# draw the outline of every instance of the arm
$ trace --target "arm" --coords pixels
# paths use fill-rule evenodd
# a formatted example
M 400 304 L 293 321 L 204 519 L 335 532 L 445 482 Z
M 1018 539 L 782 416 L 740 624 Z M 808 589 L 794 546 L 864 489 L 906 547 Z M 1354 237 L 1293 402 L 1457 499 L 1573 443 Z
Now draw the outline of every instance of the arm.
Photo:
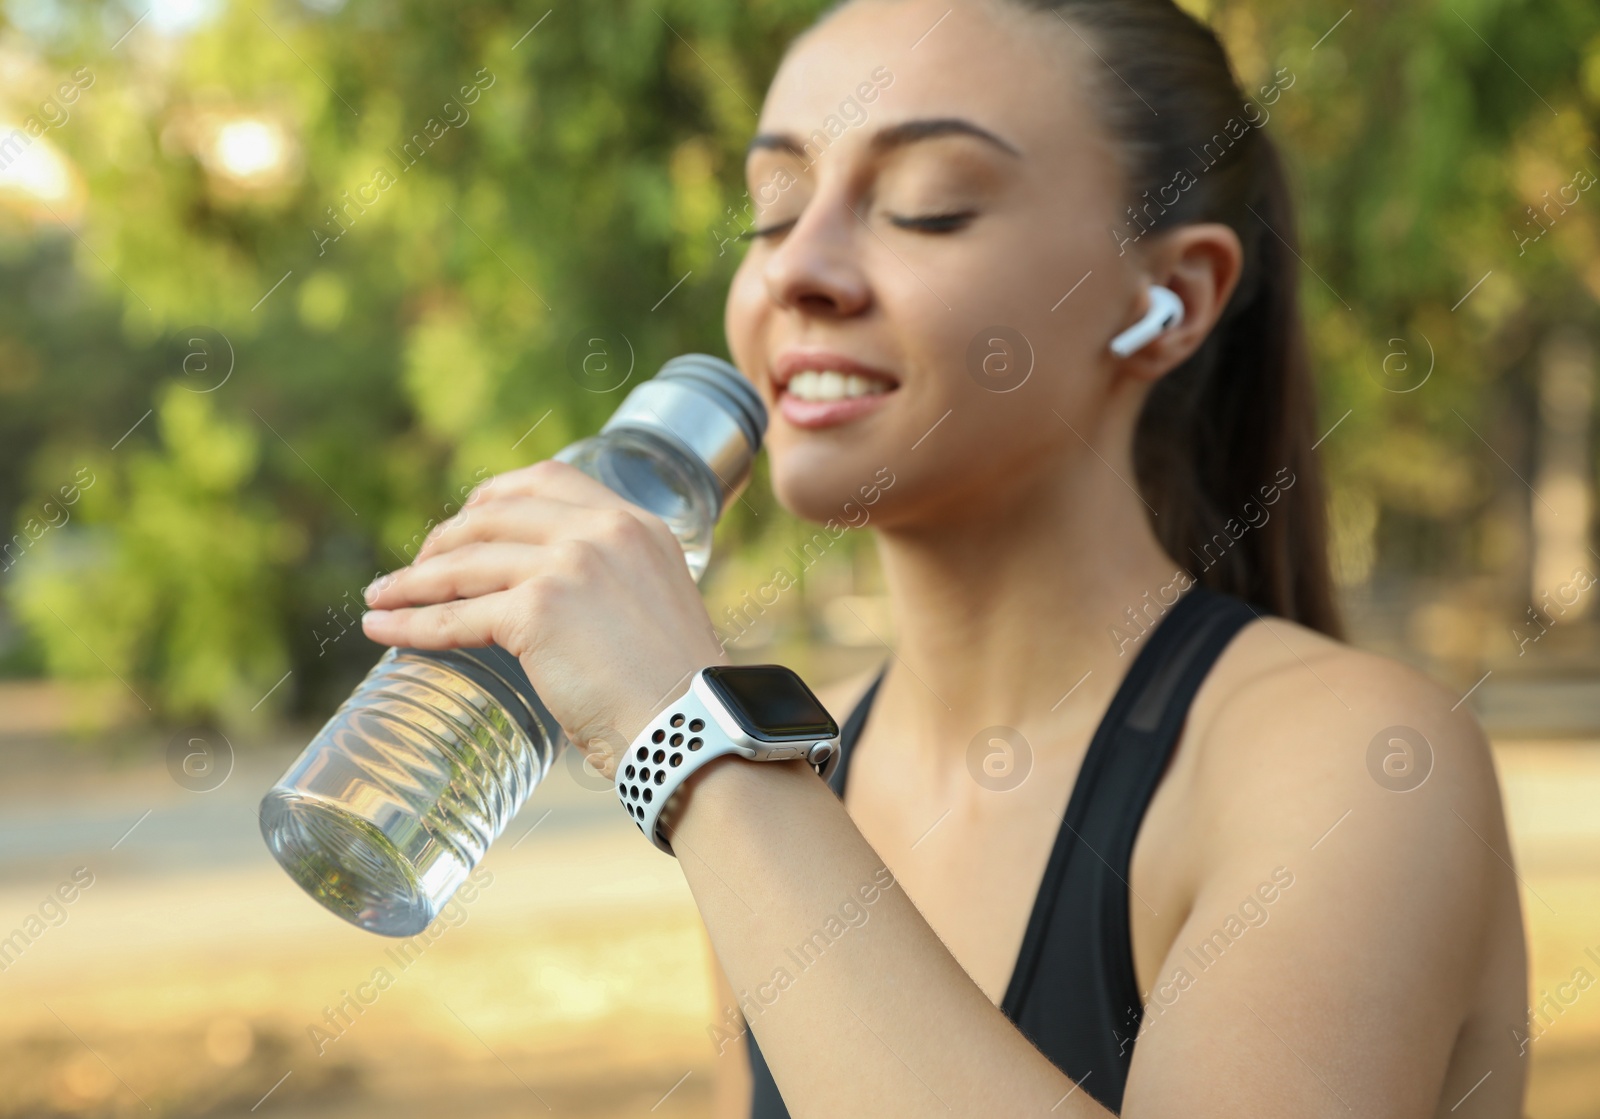
M 752 1025 L 794 1115 L 895 1116 L 1046 1112 L 1074 1085 L 1021 1035 L 970 979 L 904 895 L 827 785 L 803 761 L 746 764 L 720 758 L 696 773 L 673 842 L 732 989 L 751 992 L 763 1005 Z M 629 742 L 700 667 L 727 661 L 677 543 L 664 524 L 563 463 L 545 462 L 502 476 L 476 489 L 460 513 L 434 530 L 411 565 L 368 587 L 364 631 L 377 642 L 435 648 L 497 644 L 518 657 L 541 698 L 569 735 L 609 775 L 617 770 L 616 741 Z M 870 905 L 870 920 L 841 937 L 773 1001 L 774 984 L 789 949 L 828 927 L 846 905 Z M 1054 1112 L 1061 1119 L 1106 1114 L 1078 1091 Z
M 897 885 L 828 787 L 802 762 L 749 764 L 732 758 L 712 761 L 687 782 L 670 838 L 733 988 L 751 993 L 752 1027 L 793 1116 L 875 1116 L 1053 1114 L 1064 1119 L 1107 1115 L 1026 1040 L 970 979 Z
M 1520 934 L 1495 940 L 1490 932 L 1501 916 L 1516 924 L 1518 900 L 1492 761 L 1480 728 L 1455 697 L 1407 667 L 1336 645 L 1275 619 L 1270 626 L 1302 655 L 1240 689 L 1217 711 L 1184 794 L 1195 813 L 1197 889 L 1192 908 L 1155 977 L 1124 1097 L 1124 1115 L 1436 1116 L 1512 1116 L 1518 1112 L 1524 1063 L 1511 1040 L 1513 1013 L 1483 1029 L 1481 979 L 1491 968 L 1518 989 L 1502 1005 L 1521 1012 L 1523 976 L 1495 963 L 1520 950 Z M 1482 1042 L 1458 1046 L 1476 1007 Z M 1427 754 L 1409 753 L 1406 732 L 1421 734 Z

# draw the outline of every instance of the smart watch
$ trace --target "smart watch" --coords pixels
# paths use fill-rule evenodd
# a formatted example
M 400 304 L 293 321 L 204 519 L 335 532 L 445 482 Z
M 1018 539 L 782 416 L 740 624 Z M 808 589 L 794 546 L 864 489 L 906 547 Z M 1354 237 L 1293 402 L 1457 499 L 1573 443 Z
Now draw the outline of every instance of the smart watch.
M 716 757 L 734 754 L 752 761 L 774 761 L 804 758 L 826 781 L 840 758 L 837 723 L 796 673 L 781 665 L 748 666 L 711 666 L 696 673 L 685 692 L 668 704 L 635 739 L 618 765 L 614 785 L 621 803 L 643 833 L 663 852 L 674 853 L 658 826 L 671 799 L 688 776 Z

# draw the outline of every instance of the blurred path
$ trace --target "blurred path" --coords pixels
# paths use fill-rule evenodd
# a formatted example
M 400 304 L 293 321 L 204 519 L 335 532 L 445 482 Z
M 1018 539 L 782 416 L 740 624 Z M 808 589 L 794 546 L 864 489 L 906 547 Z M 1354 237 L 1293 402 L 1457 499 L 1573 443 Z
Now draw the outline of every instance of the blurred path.
M 0 975 L 0 1115 L 410 1116 L 532 1114 L 595 1116 L 701 1114 L 715 1054 L 708 1032 L 712 1014 L 701 928 L 676 863 L 644 845 L 605 789 L 591 790 L 561 763 L 485 860 L 494 882 L 408 961 L 390 954 L 397 943 L 348 927 L 305 898 L 269 858 L 256 827 L 256 802 L 293 756 L 293 747 L 242 747 L 229 779 L 211 793 L 188 792 L 172 781 L 160 757 L 114 768 L 86 754 L 39 745 L 1 748 L 9 777 L 0 793 L 0 938 L 19 926 L 80 865 L 95 879 Z M 1600 976 L 1600 898 L 1600 748 L 1594 743 L 1508 742 L 1497 745 L 1534 952 L 1534 993 L 1555 988 L 1581 966 Z M 1528 1113 L 1536 1119 L 1600 1117 L 1600 993 L 1566 1006 L 1530 1049 L 1535 1078 Z M 358 989 L 373 996 L 343 1023 L 326 1011 Z M 393 981 L 381 991 L 372 983 L 379 968 Z

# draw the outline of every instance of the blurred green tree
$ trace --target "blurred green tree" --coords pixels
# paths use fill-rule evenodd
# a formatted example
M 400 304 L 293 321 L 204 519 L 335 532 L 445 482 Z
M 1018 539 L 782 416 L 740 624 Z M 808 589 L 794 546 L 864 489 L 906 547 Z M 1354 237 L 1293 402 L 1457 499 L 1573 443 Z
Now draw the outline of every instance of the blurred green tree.
M 182 33 L 133 26 L 140 13 L 113 3 L 11 6 L 5 48 L 29 62 L 0 94 L 18 117 L 82 66 L 94 80 L 39 142 L 63 151 L 86 188 L 81 218 L 64 197 L 44 222 L 0 213 L 0 515 L 19 532 L 80 468 L 97 478 L 67 522 L 34 540 L 0 579 L 23 630 L 0 664 L 76 677 L 119 675 L 157 716 L 233 720 L 329 710 L 378 653 L 351 626 L 353 596 L 376 573 L 399 565 L 476 479 L 545 456 L 599 424 L 629 386 L 679 351 L 725 352 L 721 309 L 746 213 L 741 161 L 767 81 L 787 41 L 825 5 L 814 0 L 604 0 L 558 9 L 512 4 L 237 3 L 220 0 L 209 17 Z M 1405 572 L 1464 574 L 1504 567 L 1495 500 L 1511 486 L 1482 444 L 1520 469 L 1528 456 L 1530 354 L 1555 324 L 1591 320 L 1600 288 L 1600 227 L 1587 194 L 1536 244 L 1526 212 L 1583 170 L 1600 175 L 1593 123 L 1600 101 L 1600 9 L 1581 1 L 1476 0 L 1452 7 L 1405 0 L 1374 10 L 1190 0 L 1230 44 L 1247 95 L 1288 75 L 1268 126 L 1288 152 L 1301 203 L 1307 311 L 1322 379 L 1340 570 L 1352 585 L 1373 577 L 1375 556 Z M 763 580 L 797 530 L 758 482 L 723 525 L 723 569 Z M 625 382 L 597 382 L 596 347 Z

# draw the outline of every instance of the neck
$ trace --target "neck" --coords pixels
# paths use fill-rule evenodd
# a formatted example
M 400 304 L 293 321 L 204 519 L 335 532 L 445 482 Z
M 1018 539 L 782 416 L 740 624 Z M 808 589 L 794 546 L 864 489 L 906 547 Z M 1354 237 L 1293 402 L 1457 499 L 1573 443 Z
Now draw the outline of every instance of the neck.
M 960 752 L 980 729 L 996 725 L 1015 728 L 1047 748 L 1051 738 L 1085 742 L 1154 624 L 1189 583 L 1189 576 L 1160 548 L 1142 499 L 1118 478 L 1132 479 L 1131 465 L 1112 467 L 1085 448 L 1081 460 L 978 508 L 965 509 L 955 522 L 879 529 L 879 549 L 896 625 L 895 654 L 880 696 L 909 740 L 934 744 L 941 751 Z

